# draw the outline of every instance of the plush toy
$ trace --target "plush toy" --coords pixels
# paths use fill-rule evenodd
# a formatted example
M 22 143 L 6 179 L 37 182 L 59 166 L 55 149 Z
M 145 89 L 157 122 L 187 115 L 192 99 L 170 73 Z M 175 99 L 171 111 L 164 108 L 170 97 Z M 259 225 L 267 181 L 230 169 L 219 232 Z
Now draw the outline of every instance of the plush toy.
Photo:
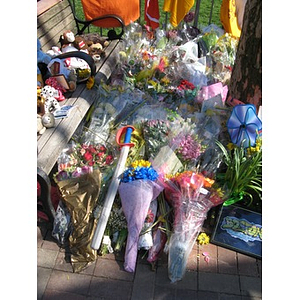
M 78 50 L 75 46 L 74 44 L 75 40 L 75 36 L 73 32 L 70 30 L 66 30 L 60 37 L 59 41 L 61 45 L 61 49 L 62 53 L 73 51 L 77 51 Z
M 44 127 L 49 128 L 54 127 L 55 125 L 55 118 L 53 114 L 51 113 L 45 113 L 42 117 L 42 122 Z
M 42 116 L 41 117 L 38 113 L 37 116 L 37 132 L 40 136 L 41 135 L 45 132 L 47 128 L 50 128 L 55 126 L 55 118 L 53 114 L 51 113 L 47 113 Z
M 37 114 L 41 115 L 41 117 L 44 113 L 44 108 L 45 100 L 41 95 L 41 87 L 37 86 Z
M 77 50 L 85 52 L 89 55 L 88 46 L 85 40 L 82 36 L 75 36 L 73 32 L 70 30 L 66 30 L 60 37 L 59 41 L 61 45 L 61 50 L 63 53 L 71 51 L 75 51 Z
M 88 55 L 89 53 L 89 49 L 87 44 L 85 40 L 82 36 L 76 36 L 74 41 L 74 45 L 78 50 L 86 52 Z
M 99 36 L 99 34 L 92 33 L 88 33 L 81 36 L 82 37 L 83 37 L 86 42 L 86 43 L 88 46 L 89 55 L 90 55 L 93 57 L 94 61 L 99 61 L 101 57 L 105 57 L 106 54 L 104 48 L 108 46 L 109 45 L 109 41 L 104 37 Z
M 53 87 L 46 85 L 41 90 L 41 94 L 40 92 L 41 97 L 43 97 L 45 101 L 44 104 L 44 110 L 45 114 L 50 112 L 54 112 L 56 110 L 60 108 L 60 106 L 58 102 L 55 97 L 57 95 L 57 91 Z
M 44 84 L 43 79 L 42 73 L 40 69 L 39 64 L 41 65 L 42 63 L 47 65 L 51 60 L 51 58 L 48 54 L 44 53 L 41 49 L 41 45 L 39 39 L 37 39 L 37 84 L 38 86 L 43 87 Z
M 37 133 L 41 135 L 42 134 L 45 132 L 46 128 L 43 124 L 42 119 L 42 118 L 38 113 L 37 115 Z

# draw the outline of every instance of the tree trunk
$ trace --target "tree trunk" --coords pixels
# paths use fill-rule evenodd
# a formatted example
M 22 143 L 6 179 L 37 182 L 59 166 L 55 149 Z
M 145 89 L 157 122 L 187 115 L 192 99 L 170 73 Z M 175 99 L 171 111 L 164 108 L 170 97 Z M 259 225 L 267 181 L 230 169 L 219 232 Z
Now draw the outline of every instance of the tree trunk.
M 234 66 L 232 72 L 228 93 L 229 97 L 235 98 L 245 103 L 251 103 L 255 105 L 258 111 L 259 106 L 262 104 L 262 0 L 248 0 L 246 4 L 242 29 Z

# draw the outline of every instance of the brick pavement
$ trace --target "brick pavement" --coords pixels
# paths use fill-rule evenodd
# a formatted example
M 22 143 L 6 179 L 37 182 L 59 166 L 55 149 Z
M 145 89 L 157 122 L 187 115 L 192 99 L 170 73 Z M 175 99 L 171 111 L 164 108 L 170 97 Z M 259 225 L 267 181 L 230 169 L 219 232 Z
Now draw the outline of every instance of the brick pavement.
M 202 246 L 195 244 L 188 261 L 186 274 L 181 282 L 171 283 L 168 277 L 167 268 L 167 257 L 164 253 L 158 261 L 156 270 L 151 270 L 151 266 L 146 260 L 145 252 L 140 250 L 135 273 L 129 273 L 123 270 L 123 264 L 124 252 L 109 254 L 103 257 L 98 256 L 97 260 L 80 273 L 73 273 L 68 257 L 68 252 L 59 246 L 51 236 L 51 231 L 43 226 L 37 228 L 37 299 L 44 300 L 80 300 L 85 299 L 98 300 L 182 300 L 187 299 L 192 300 L 196 299 L 207 300 L 257 300 L 262 299 L 262 274 L 261 261 L 256 259 L 212 244 Z M 209 264 L 204 261 L 203 252 L 208 252 L 210 256 Z

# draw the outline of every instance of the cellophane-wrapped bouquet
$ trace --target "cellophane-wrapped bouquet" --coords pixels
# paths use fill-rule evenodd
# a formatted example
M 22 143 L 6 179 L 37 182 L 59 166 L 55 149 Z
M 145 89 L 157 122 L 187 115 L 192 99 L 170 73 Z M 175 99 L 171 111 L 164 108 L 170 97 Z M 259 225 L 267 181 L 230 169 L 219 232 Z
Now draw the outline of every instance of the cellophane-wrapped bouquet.
M 114 162 L 113 150 L 103 144 L 97 144 L 93 145 L 86 141 L 86 143 L 72 143 L 69 148 L 64 150 L 61 154 L 58 160 L 58 171 L 54 177 L 65 205 L 70 215 L 70 219 L 72 226 L 72 231 L 69 237 L 69 244 L 71 255 L 71 262 L 74 272 L 79 272 L 85 268 L 90 263 L 96 260 L 97 256 L 97 251 L 92 249 L 90 245 L 96 224 L 93 212 L 95 208 L 100 194 L 103 175 L 103 171 Z
M 157 197 L 164 188 L 156 182 L 158 175 L 151 165 L 150 161 L 140 160 L 136 160 L 131 165 L 123 174 L 119 188 L 119 194 L 121 199 L 122 207 L 127 223 L 128 233 L 125 254 L 124 269 L 128 272 L 133 272 L 135 271 L 138 248 L 139 237 L 145 221 L 151 202 L 157 198 Z
M 202 174 L 195 171 L 185 171 L 170 177 L 166 177 L 164 182 L 165 188 L 164 193 L 167 200 L 174 209 L 173 231 L 168 246 L 168 275 L 172 283 L 181 280 L 185 273 L 187 261 L 192 248 L 197 237 L 207 216 L 208 211 L 214 206 L 221 204 L 223 201 L 218 191 L 213 189 L 212 186 L 213 180 L 205 177 Z

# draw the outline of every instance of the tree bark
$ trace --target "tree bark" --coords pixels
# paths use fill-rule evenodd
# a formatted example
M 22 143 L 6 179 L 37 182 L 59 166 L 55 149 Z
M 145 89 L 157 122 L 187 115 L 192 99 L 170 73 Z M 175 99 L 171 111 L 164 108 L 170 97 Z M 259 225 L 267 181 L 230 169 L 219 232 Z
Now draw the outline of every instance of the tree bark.
M 245 103 L 251 103 L 255 105 L 258 111 L 259 106 L 262 104 L 262 0 L 248 0 L 246 4 L 241 35 L 237 51 L 235 63 L 233 67 L 231 78 L 229 86 L 228 98 L 235 98 Z

